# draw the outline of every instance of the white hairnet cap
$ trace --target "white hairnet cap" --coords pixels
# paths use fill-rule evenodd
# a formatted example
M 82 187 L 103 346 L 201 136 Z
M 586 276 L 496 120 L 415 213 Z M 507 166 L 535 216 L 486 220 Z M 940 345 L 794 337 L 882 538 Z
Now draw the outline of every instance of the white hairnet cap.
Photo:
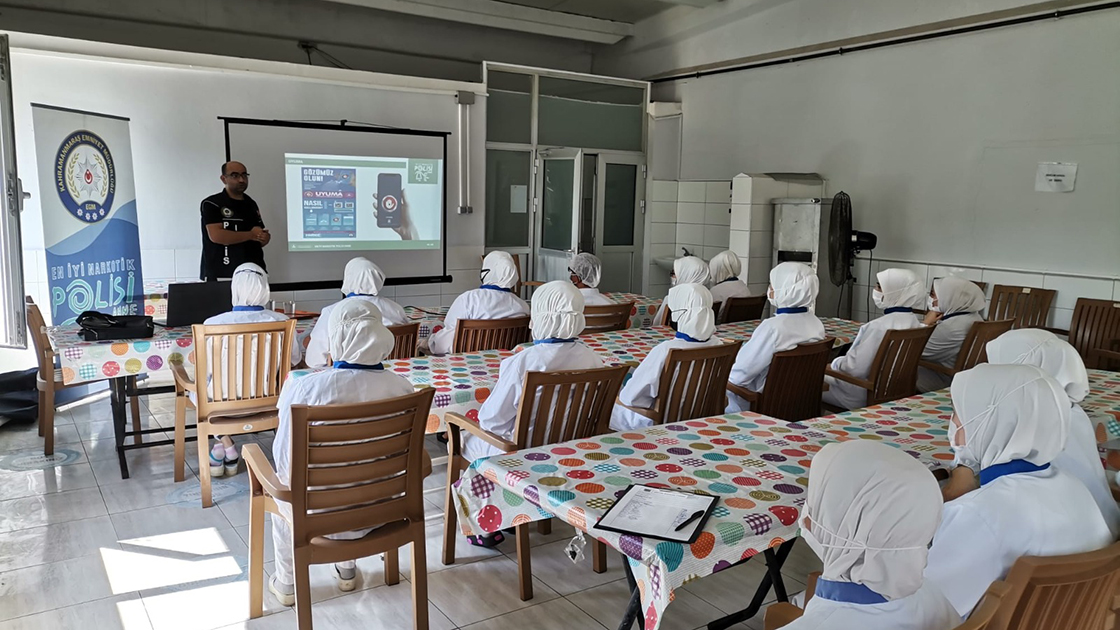
M 1022 364 L 1036 366 L 1056 380 L 1063 388 L 1071 403 L 1079 403 L 1089 394 L 1090 386 L 1087 371 L 1082 358 L 1073 346 L 1047 330 L 1030 328 L 1009 331 L 987 343 L 986 348 L 989 364 Z
M 504 251 L 493 251 L 486 255 L 482 263 L 481 278 L 483 284 L 492 285 L 511 290 L 518 282 L 518 273 L 512 256 Z
M 907 269 L 891 268 L 879 272 L 876 277 L 883 295 L 883 308 L 901 307 L 916 308 L 923 308 L 925 297 L 924 281 L 914 272 Z
M 328 326 L 330 353 L 332 360 L 364 365 L 376 365 L 390 355 L 394 347 L 395 341 L 393 334 L 383 325 L 381 312 L 372 302 L 364 300 L 343 300 L 332 309 Z
M 571 282 L 561 281 L 553 281 L 545 284 L 534 292 L 531 304 L 531 321 L 530 326 L 534 340 L 551 339 L 570 339 L 579 335 L 585 327 L 584 300 L 579 290 Z
M 233 306 L 266 306 L 270 298 L 270 290 L 266 272 L 258 265 L 254 263 L 243 263 L 237 267 L 233 274 L 231 282 L 231 297 Z
M 948 276 L 934 280 L 934 292 L 937 298 L 937 311 L 947 315 L 960 312 L 971 313 L 980 312 L 986 305 L 985 294 L 973 281 L 955 276 Z
M 952 403 L 963 430 L 965 444 L 983 469 L 1021 459 L 1036 465 L 1048 464 L 1064 449 L 1069 431 L 1071 408 L 1067 395 L 1057 381 L 1035 366 L 982 364 L 954 376 L 951 388 Z
M 716 332 L 715 315 L 712 308 L 713 304 L 713 299 L 708 289 L 702 285 L 695 283 L 677 284 L 669 290 L 666 300 L 673 321 L 677 322 L 677 331 L 699 341 L 706 341 Z
M 381 269 L 374 263 L 363 257 L 357 257 L 350 260 L 345 267 L 342 289 L 344 294 L 377 295 L 384 285 L 385 277 Z
M 827 580 L 862 584 L 889 600 L 899 599 L 917 592 L 923 583 L 929 545 L 940 523 L 943 502 L 937 481 L 922 464 L 900 449 L 866 440 L 827 444 L 814 458 L 810 470 L 805 510 L 812 534 L 820 543 L 824 568 L 821 576 Z
M 570 270 L 588 287 L 597 287 L 601 278 L 601 262 L 597 257 L 589 253 L 580 253 L 572 258 Z
M 688 256 L 679 258 L 674 261 L 674 273 L 677 284 L 684 284 L 693 283 L 702 285 L 707 284 L 710 276 L 708 266 L 702 259 L 694 256 Z
M 819 290 L 819 280 L 813 269 L 803 263 L 793 262 L 784 262 L 773 268 L 770 273 L 770 284 L 774 291 L 774 301 L 777 308 L 796 308 L 805 307 L 813 309 Z
M 711 280 L 714 285 L 722 282 L 731 278 L 737 278 L 741 272 L 741 262 L 739 257 L 733 252 L 728 250 L 720 253 L 713 257 L 709 263 L 709 268 Z

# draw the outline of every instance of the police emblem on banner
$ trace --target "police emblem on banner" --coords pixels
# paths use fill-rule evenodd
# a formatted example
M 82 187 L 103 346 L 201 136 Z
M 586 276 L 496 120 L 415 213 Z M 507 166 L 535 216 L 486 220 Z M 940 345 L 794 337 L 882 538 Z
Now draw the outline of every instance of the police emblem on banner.
M 95 223 L 110 215 L 115 194 L 116 176 L 112 155 L 106 143 L 95 133 L 85 130 L 79 130 L 70 134 L 61 144 L 55 159 L 55 185 L 62 203 L 69 213 L 87 223 Z

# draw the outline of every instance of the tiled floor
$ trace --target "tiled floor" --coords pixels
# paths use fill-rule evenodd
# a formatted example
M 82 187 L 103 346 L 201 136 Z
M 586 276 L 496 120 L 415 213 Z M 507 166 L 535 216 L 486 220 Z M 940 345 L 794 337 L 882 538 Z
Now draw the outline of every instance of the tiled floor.
M 247 541 L 248 506 L 246 473 L 215 481 L 216 507 L 201 509 L 193 450 L 188 448 L 188 479 L 180 484 L 172 481 L 172 447 L 129 452 L 131 479 L 121 481 L 112 438 L 107 400 L 57 413 L 55 466 L 39 469 L 42 443 L 33 425 L 0 425 L 0 630 L 279 629 L 295 628 L 295 616 L 265 593 L 266 617 L 248 622 Z M 524 628 L 551 630 L 616 628 L 629 596 L 618 555 L 609 556 L 610 571 L 601 575 L 590 571 L 590 558 L 577 568 L 562 553 L 574 530 L 558 521 L 549 537 L 532 533 L 535 598 L 523 603 L 517 596 L 516 553 L 511 539 L 496 550 L 477 549 L 459 540 L 456 565 L 441 565 L 442 492 L 427 495 L 431 517 L 426 545 L 431 629 L 510 630 Z M 329 565 L 312 568 L 315 628 L 412 629 L 409 553 L 401 553 L 402 579 L 400 586 L 385 586 L 381 558 L 359 560 L 359 590 L 345 595 L 336 590 Z M 691 630 L 746 605 L 764 568 L 755 562 L 691 583 L 678 591 L 661 627 L 667 630 Z M 805 575 L 821 566 L 805 545 L 798 543 L 786 566 L 786 583 L 791 593 L 802 589 Z M 171 396 L 147 399 L 142 407 L 148 427 L 173 427 Z M 436 490 L 443 487 L 442 466 L 425 485 Z M 266 538 L 266 572 L 272 571 L 270 534 Z M 761 616 L 737 628 L 761 629 Z M 255 438 L 271 455 L 271 436 Z M 438 455 L 439 445 L 429 437 L 429 448 Z

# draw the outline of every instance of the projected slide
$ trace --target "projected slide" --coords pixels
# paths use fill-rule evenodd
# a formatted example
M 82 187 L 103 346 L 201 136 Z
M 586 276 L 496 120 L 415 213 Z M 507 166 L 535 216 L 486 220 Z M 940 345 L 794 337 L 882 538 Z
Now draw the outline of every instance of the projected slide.
M 373 250 L 406 250 L 439 249 L 443 211 L 442 160 L 434 159 L 340 156 L 285 153 L 285 177 L 288 244 L 289 251 Z

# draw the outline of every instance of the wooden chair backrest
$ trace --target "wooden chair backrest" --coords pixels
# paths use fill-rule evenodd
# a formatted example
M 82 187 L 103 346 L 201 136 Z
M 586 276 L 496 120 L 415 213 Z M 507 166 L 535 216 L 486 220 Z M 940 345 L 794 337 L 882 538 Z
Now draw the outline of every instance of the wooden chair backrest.
M 869 373 L 869 379 L 874 387 L 868 394 L 867 406 L 912 396 L 916 394 L 918 362 L 934 329 L 931 325 L 912 329 L 888 331 L 881 342 Z
M 1006 582 L 996 581 L 989 586 L 979 603 L 961 625 L 956 626 L 955 630 L 995 630 L 994 619 L 1001 607 L 1015 604 L 1007 598 L 1011 588 Z
M 200 418 L 229 413 L 233 414 L 275 407 L 282 387 L 290 370 L 291 346 L 294 340 L 296 319 L 272 322 L 220 325 L 192 325 L 194 344 L 198 414 Z
M 979 364 L 987 362 L 986 347 L 988 342 L 1011 330 L 1014 324 L 1014 320 L 1010 319 L 983 321 L 974 322 L 962 344 L 955 363 L 954 371 L 959 372 L 971 369 Z
M 27 323 L 35 354 L 40 378 L 46 381 L 53 381 L 54 367 L 50 342 L 45 330 L 45 321 L 41 311 L 30 296 L 25 297 Z
M 388 359 L 392 360 L 403 359 L 408 359 L 417 356 L 420 322 L 394 326 L 389 326 L 388 330 L 394 334 L 394 348 Z
M 1120 586 L 1120 543 L 1115 543 L 1105 548 L 1090 552 L 1063 556 L 1041 557 L 1023 556 L 1016 561 L 1004 581 L 1010 586 L 1009 598 L 1016 602 L 1014 607 L 1002 607 L 996 615 L 994 628 L 1014 628 L 1018 630 L 1050 630 L 1059 628 L 1100 629 L 1109 614 L 1112 600 Z
M 1092 351 L 1098 349 L 1108 349 L 1112 340 L 1120 338 L 1120 301 L 1079 298 L 1076 303 L 1071 324 L 1068 341 L 1077 350 L 1089 369 L 1108 368 L 1097 358 L 1092 356 Z
M 674 348 L 670 351 L 659 381 L 658 410 L 661 417 L 660 423 L 669 423 L 724 414 L 727 403 L 726 388 L 731 370 L 742 342 L 737 341 L 716 346 L 705 346 L 697 348 Z
M 728 298 L 721 323 L 732 323 L 744 321 L 761 320 L 767 301 L 766 295 L 742 297 L 736 297 Z
M 627 365 L 598 369 L 526 373 L 512 440 L 521 448 L 530 448 L 590 437 L 608 432 L 610 418 L 614 403 L 629 369 Z
M 582 334 L 601 332 L 609 332 L 623 330 L 629 328 L 630 318 L 635 302 L 631 301 L 625 303 L 606 305 L 585 306 L 584 313 L 586 324 Z
M 311 407 L 304 405 L 292 405 L 292 434 L 290 484 L 293 513 L 292 529 L 295 546 L 304 546 L 319 536 L 370 528 L 401 521 L 422 522 L 424 517 L 423 488 L 424 432 L 435 389 L 426 388 L 410 395 L 368 403 Z
M 1011 319 L 1015 328 L 1041 328 L 1046 326 L 1050 308 L 1057 291 L 1033 287 L 994 285 L 987 316 L 988 321 L 1004 320 Z
M 530 340 L 529 315 L 511 318 L 479 320 L 462 319 L 457 321 L 453 349 L 453 353 L 466 353 L 497 349 L 511 350 L 517 346 Z
M 825 371 L 835 339 L 829 337 L 821 341 L 804 343 L 792 349 L 774 354 L 772 358 L 763 390 L 760 394 L 756 410 L 753 404 L 751 410 L 771 417 L 794 422 L 821 416 L 821 401 Z

